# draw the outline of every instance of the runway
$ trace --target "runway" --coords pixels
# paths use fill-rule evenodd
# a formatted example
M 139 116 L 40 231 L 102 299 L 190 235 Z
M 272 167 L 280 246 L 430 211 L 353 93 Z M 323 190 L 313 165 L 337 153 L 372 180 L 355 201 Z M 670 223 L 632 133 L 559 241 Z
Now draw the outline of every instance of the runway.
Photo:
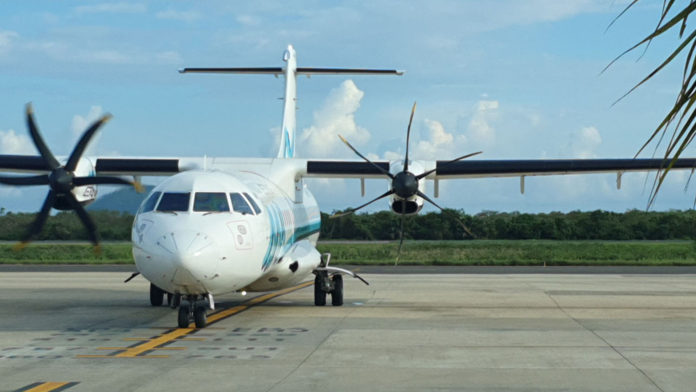
M 280 294 L 218 297 L 217 320 L 204 330 L 176 329 L 176 312 L 165 307 L 149 307 L 147 282 L 139 277 L 124 285 L 125 272 L 0 272 L 0 391 L 91 391 L 98 390 L 161 391 L 327 391 L 459 391 L 504 390 L 527 391 L 552 390 L 589 391 L 692 391 L 696 381 L 696 274 L 405 274 L 371 273 L 363 275 L 371 283 L 370 287 L 351 279 L 345 281 L 345 307 L 313 307 L 311 286 Z

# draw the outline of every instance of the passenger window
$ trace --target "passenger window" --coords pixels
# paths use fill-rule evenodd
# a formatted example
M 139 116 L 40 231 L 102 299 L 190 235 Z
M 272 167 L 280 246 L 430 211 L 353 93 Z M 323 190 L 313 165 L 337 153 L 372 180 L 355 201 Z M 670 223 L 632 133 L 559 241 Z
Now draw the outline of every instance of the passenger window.
M 244 198 L 240 193 L 230 193 L 230 197 L 234 211 L 244 214 L 254 214 L 252 209 Z
M 257 204 L 255 200 L 247 193 L 243 193 L 246 198 L 252 206 L 254 210 L 257 215 L 261 213 L 261 209 L 260 208 Z
M 153 211 L 161 194 L 161 192 L 155 192 L 150 195 L 150 196 L 143 204 L 140 212 L 143 213 Z
M 190 193 L 180 193 L 168 192 L 163 194 L 159 204 L 157 207 L 157 211 L 188 211 L 190 197 Z
M 193 211 L 212 212 L 228 212 L 230 211 L 228 203 L 226 193 L 212 193 L 196 192 L 194 200 L 194 204 Z

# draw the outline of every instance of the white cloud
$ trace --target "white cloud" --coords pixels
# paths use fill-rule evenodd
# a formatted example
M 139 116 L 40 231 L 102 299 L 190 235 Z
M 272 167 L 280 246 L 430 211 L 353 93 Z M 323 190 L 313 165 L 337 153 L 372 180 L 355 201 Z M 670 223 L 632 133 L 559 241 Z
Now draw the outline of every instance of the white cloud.
M 120 2 L 118 3 L 105 3 L 90 5 L 79 6 L 74 9 L 79 14 L 109 13 L 143 13 L 147 11 L 145 4 Z
M 37 152 L 32 142 L 28 136 L 22 134 L 18 134 L 13 130 L 11 129 L 7 131 L 0 131 L 0 154 L 21 155 L 35 155 Z
M 444 127 L 440 122 L 433 120 L 425 119 L 424 121 L 425 125 L 428 130 L 428 139 L 418 141 L 414 149 L 414 153 L 413 157 L 417 159 L 431 159 L 435 160 L 440 159 L 448 159 L 450 156 L 454 146 L 455 139 L 454 135 L 445 131 Z M 465 136 L 461 135 L 460 140 L 464 141 L 466 140 Z
M 177 20 L 187 22 L 192 22 L 196 20 L 201 19 L 202 15 L 196 11 L 176 11 L 171 9 L 167 9 L 169 10 L 161 11 L 156 13 L 156 17 L 159 19 Z
M 127 51 L 112 49 L 88 49 L 70 42 L 52 41 L 27 42 L 24 48 L 30 51 L 39 53 L 50 57 L 52 61 L 61 62 L 73 62 L 103 64 L 130 65 L 155 64 L 169 64 L 180 63 L 182 60 L 181 56 L 177 51 L 147 52 Z
M 72 120 L 71 129 L 74 141 L 72 145 L 75 145 L 85 130 L 95 121 L 102 117 L 104 114 L 103 110 L 101 106 L 92 106 L 86 116 L 75 115 Z M 92 155 L 96 149 L 99 142 L 101 129 L 93 136 L 86 150 L 84 155 Z
M 366 143 L 370 138 L 370 133 L 364 128 L 357 125 L 355 121 L 355 113 L 360 106 L 360 102 L 364 95 L 363 91 L 359 90 L 352 80 L 346 80 L 338 88 L 332 89 L 322 107 L 314 113 L 314 122 L 312 126 L 303 130 L 300 139 L 300 143 L 305 150 L 304 155 L 312 157 L 324 157 L 351 156 L 350 150 L 339 140 L 339 134 L 345 138 L 354 146 Z
M 568 145 L 569 152 L 573 157 L 585 159 L 597 158 L 596 150 L 602 144 L 602 139 L 598 130 L 593 125 L 588 127 L 585 127 L 576 132 L 571 135 L 571 140 Z
M 19 37 L 18 33 L 11 31 L 0 31 L 0 54 L 5 53 L 11 49 L 13 41 Z
M 470 142 L 476 147 L 480 147 L 492 145 L 496 140 L 495 130 L 491 123 L 495 119 L 499 106 L 499 102 L 496 100 L 480 100 L 475 107 L 475 111 L 468 125 L 466 134 Z
M 260 24 L 260 19 L 254 16 L 250 15 L 239 15 L 236 17 L 236 21 L 241 24 L 247 26 L 255 26 Z

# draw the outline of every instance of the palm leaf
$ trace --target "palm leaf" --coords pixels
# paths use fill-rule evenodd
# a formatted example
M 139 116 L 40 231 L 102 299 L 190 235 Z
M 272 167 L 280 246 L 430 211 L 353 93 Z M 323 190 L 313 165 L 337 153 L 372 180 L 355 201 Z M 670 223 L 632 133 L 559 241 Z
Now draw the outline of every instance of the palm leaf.
M 677 28 L 680 42 L 677 46 L 657 67 L 622 96 L 616 102 L 621 100 L 651 79 L 668 65 L 689 46 L 684 66 L 681 85 L 674 104 L 637 152 L 636 156 L 643 152 L 646 147 L 657 140 L 656 152 L 667 134 L 671 129 L 672 134 L 663 154 L 664 166 L 656 174 L 648 204 L 648 208 L 653 204 L 668 174 L 677 160 L 693 140 L 696 135 L 696 68 L 696 29 L 687 33 L 687 21 L 692 12 L 696 11 L 696 0 L 690 0 L 682 9 L 671 16 L 675 0 L 663 0 L 663 5 L 657 25 L 651 33 L 611 61 L 604 71 L 625 55 L 644 45 L 648 48 L 651 42 L 667 32 Z M 637 4 L 639 0 L 632 0 L 610 24 L 610 27 L 631 8 Z

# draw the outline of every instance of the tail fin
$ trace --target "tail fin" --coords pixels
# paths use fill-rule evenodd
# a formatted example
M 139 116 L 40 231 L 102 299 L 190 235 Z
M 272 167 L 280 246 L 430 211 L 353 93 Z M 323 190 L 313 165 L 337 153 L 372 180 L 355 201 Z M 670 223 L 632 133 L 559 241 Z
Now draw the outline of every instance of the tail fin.
M 280 147 L 276 158 L 293 158 L 295 153 L 296 115 L 296 73 L 297 68 L 296 59 L 296 53 L 292 45 L 289 45 L 283 55 L 283 59 L 286 63 L 285 72 L 285 89 L 283 115 L 281 127 L 281 136 Z
M 282 59 L 287 63 L 285 68 L 274 67 L 258 68 L 181 68 L 180 73 L 194 72 L 199 73 L 229 73 L 252 74 L 272 74 L 276 76 L 283 74 L 285 78 L 285 89 L 283 115 L 281 127 L 281 140 L 277 158 L 293 158 L 295 153 L 296 125 L 296 75 L 339 75 L 343 74 L 366 75 L 370 74 L 377 75 L 402 75 L 404 71 L 377 69 L 353 69 L 297 67 L 296 53 L 292 45 L 288 45 Z

